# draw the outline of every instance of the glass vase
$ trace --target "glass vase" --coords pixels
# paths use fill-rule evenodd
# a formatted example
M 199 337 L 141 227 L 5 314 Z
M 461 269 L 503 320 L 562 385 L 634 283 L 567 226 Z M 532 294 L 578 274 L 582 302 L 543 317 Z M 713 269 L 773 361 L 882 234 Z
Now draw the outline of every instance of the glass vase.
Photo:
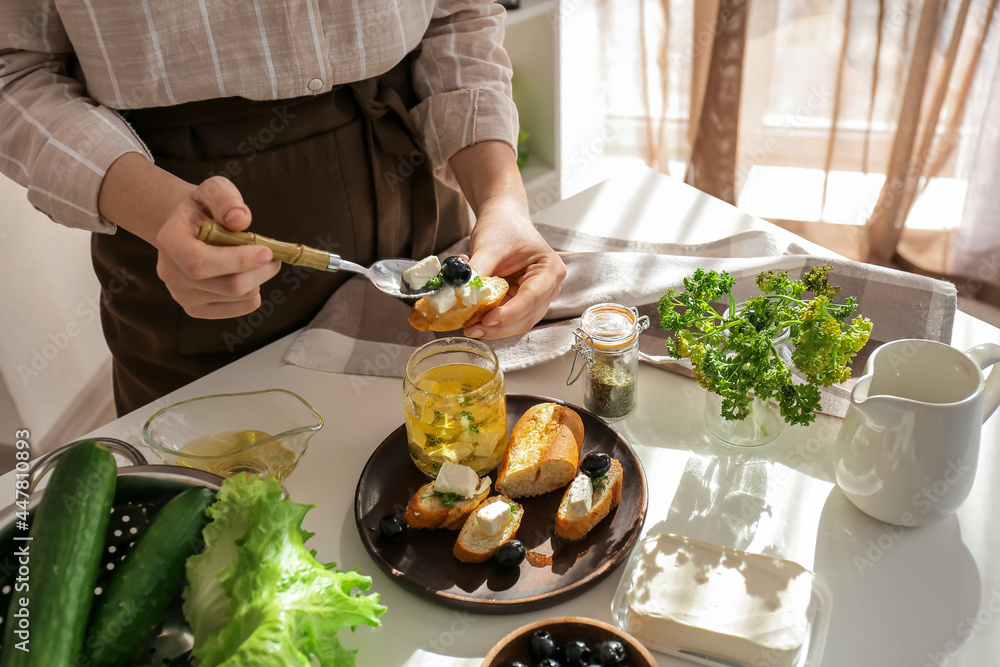
M 783 429 L 785 423 L 776 402 L 755 397 L 751 401 L 749 415 L 741 420 L 729 420 L 721 415 L 722 396 L 710 391 L 706 395 L 704 414 L 705 424 L 710 433 L 727 444 L 743 447 L 753 447 L 769 443 L 778 437 Z M 785 329 L 770 341 L 778 357 L 794 376 L 795 370 L 792 361 L 793 347 L 789 330 Z M 744 305 L 738 304 L 737 311 Z
M 707 392 L 704 410 L 704 418 L 706 426 L 710 433 L 724 442 L 735 446 L 750 447 L 762 445 L 773 441 L 782 431 L 784 424 L 777 405 L 770 401 L 766 401 L 756 398 L 752 399 L 749 416 L 741 420 L 726 420 L 721 413 L 722 397 L 713 392 Z

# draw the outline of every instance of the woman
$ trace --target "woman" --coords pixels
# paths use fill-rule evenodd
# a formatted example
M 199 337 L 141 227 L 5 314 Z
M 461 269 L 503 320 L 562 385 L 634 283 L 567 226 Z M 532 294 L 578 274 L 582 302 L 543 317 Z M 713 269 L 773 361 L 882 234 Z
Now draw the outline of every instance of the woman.
M 478 220 L 471 234 L 470 264 L 481 274 L 508 277 L 511 298 L 464 334 L 482 339 L 525 332 L 541 319 L 565 275 L 565 266 L 532 226 L 515 158 L 517 115 L 510 94 L 510 66 L 502 46 L 504 9 L 487 0 L 304 0 L 207 3 L 195 0 L 162 3 L 115 1 L 54 4 L 48 0 L 17 0 L 0 6 L 0 25 L 15 27 L 0 36 L 0 170 L 27 187 L 31 203 L 60 223 L 93 231 L 93 262 L 104 289 L 102 324 L 113 355 L 116 405 L 122 415 L 306 324 L 347 276 L 283 266 L 263 247 L 213 247 L 196 240 L 199 223 L 209 218 L 235 231 L 247 229 L 286 241 L 322 247 L 365 266 L 378 258 L 436 253 L 469 232 L 463 194 Z

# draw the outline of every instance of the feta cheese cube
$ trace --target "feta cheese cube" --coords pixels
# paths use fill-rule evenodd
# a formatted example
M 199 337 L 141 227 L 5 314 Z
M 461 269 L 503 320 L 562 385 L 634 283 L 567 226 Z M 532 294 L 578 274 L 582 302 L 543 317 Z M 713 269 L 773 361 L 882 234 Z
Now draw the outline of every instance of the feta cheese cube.
M 467 460 L 474 455 L 474 447 L 471 443 L 459 442 L 461 441 L 449 444 L 450 455 L 446 456 L 447 460 L 456 463 Z
M 476 515 L 479 529 L 485 534 L 490 536 L 494 535 L 502 529 L 511 518 L 511 509 L 509 503 L 498 499 L 479 509 Z
M 574 518 L 582 517 L 588 514 L 592 509 L 593 497 L 593 486 L 591 478 L 583 474 L 578 474 L 571 484 L 568 492 L 569 506 L 569 511 Z
M 466 498 L 472 497 L 480 484 L 479 477 L 471 467 L 460 465 L 449 462 L 443 462 L 434 484 L 435 491 L 442 493 L 454 493 Z
M 481 287 L 473 285 L 473 281 L 479 274 L 474 274 L 473 279 L 463 285 L 459 286 L 455 288 L 457 298 L 462 304 L 466 306 L 480 303 L 492 297 L 494 294 L 493 286 L 489 283 L 484 281 Z
M 455 290 L 452 286 L 445 285 L 442 289 L 425 297 L 437 313 L 444 313 L 459 304 L 456 296 Z
M 489 432 L 476 434 L 475 455 L 482 457 L 487 457 L 493 454 L 497 447 L 500 434 L 495 432 Z
M 403 279 L 410 288 L 415 291 L 423 289 L 429 280 L 439 274 L 441 270 L 441 265 L 439 259 L 435 256 L 429 256 L 418 262 L 403 273 Z

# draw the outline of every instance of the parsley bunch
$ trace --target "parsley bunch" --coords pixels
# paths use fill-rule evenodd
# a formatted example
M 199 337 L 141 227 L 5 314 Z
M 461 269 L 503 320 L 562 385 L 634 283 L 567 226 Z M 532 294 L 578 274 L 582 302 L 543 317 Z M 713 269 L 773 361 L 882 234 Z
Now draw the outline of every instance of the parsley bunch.
M 841 305 L 831 301 L 841 288 L 829 284 L 827 276 L 832 267 L 825 265 L 808 270 L 801 281 L 789 280 L 786 271 L 760 273 L 755 282 L 763 293 L 748 299 L 738 311 L 731 291 L 735 281 L 728 273 L 697 269 L 692 276 L 684 279 L 684 291 L 669 290 L 659 301 L 660 328 L 675 333 L 665 342 L 670 357 L 690 359 L 699 384 L 722 397 L 722 416 L 728 420 L 741 420 L 749 415 L 752 399 L 777 400 L 783 420 L 791 424 L 810 424 L 820 406 L 820 388 L 850 378 L 850 361 L 868 341 L 873 323 L 861 315 L 848 322 L 857 309 L 856 297 L 849 297 Z M 775 349 L 774 342 L 786 333 L 794 346 L 791 360 L 804 381 L 793 382 L 791 370 Z M 719 316 L 712 304 L 728 296 L 729 308 L 725 316 Z M 808 292 L 814 296 L 808 300 L 803 297 Z

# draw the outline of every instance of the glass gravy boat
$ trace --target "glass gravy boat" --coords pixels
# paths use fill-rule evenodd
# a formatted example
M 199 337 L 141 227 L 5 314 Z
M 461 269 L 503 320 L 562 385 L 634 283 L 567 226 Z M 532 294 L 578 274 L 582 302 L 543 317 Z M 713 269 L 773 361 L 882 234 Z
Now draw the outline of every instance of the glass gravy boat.
M 282 389 L 270 389 L 261 391 L 212 395 L 186 400 L 163 408 L 150 417 L 143 428 L 143 440 L 163 463 L 204 470 L 225 477 L 244 472 L 261 477 L 273 476 L 282 482 L 293 471 L 313 435 L 323 427 L 323 419 L 309 404 L 296 394 Z

